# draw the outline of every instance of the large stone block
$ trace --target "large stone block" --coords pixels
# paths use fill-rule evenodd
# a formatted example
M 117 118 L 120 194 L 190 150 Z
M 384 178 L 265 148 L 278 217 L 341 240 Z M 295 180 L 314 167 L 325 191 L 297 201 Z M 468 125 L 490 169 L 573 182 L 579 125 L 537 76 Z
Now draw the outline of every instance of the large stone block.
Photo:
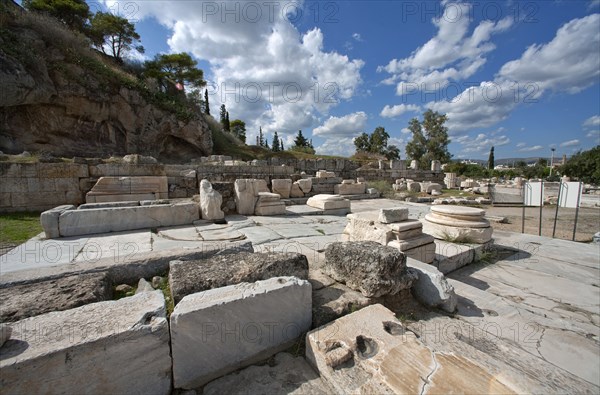
M 484 244 L 490 241 L 492 237 L 493 231 L 492 227 L 483 228 L 479 227 L 475 228 L 450 226 L 434 223 L 426 219 L 422 220 L 423 226 L 423 232 L 432 236 L 438 239 L 452 242 Z
M 347 195 L 364 194 L 366 191 L 366 183 L 356 183 L 354 184 L 340 184 L 334 186 L 334 193 L 341 195 Z
M 274 277 L 292 276 L 304 279 L 308 279 L 308 262 L 305 256 L 297 253 L 255 253 L 241 252 L 233 254 L 212 256 L 206 259 L 170 262 L 169 282 L 173 300 L 177 303 L 187 295 L 194 293 L 244 282 L 253 282 Z
M 409 289 L 415 276 L 406 271 L 405 257 L 399 250 L 371 241 L 357 242 L 333 243 L 328 246 L 325 252 L 326 261 L 323 269 L 324 273 L 328 275 L 337 281 L 344 283 L 349 287 L 359 291 L 367 297 L 376 297 L 395 294 L 404 289 Z
M 271 181 L 272 185 L 272 192 L 280 195 L 281 197 L 286 199 L 290 197 L 290 194 L 292 186 L 292 180 L 290 179 L 274 179 Z
M 307 179 L 301 179 L 297 181 L 298 185 L 302 191 L 305 194 L 310 192 L 312 188 L 312 180 L 309 178 L 305 178 Z
M 46 238 L 60 238 L 59 225 L 59 218 L 62 213 L 68 210 L 74 210 L 76 206 L 70 205 L 62 205 L 50 210 L 45 211 L 41 213 L 40 218 L 41 225 L 45 232 Z
M 100 209 L 70 210 L 63 212 L 59 218 L 59 228 L 61 237 L 141 229 L 190 224 L 194 221 L 199 219 L 199 212 L 198 205 L 193 202 L 184 202 L 180 203 L 132 207 L 123 207 Z
M 402 222 L 408 219 L 408 208 L 391 208 L 389 209 L 380 209 L 378 218 L 379 222 L 387 224 L 388 223 Z
M 19 321 L 11 325 L 13 332 L 11 338 L 2 348 L 0 362 L 0 382 L 3 393 L 18 394 L 63 394 L 67 393 L 112 394 L 138 393 L 151 394 L 169 394 L 171 390 L 171 365 L 168 324 L 165 315 L 165 304 L 161 291 L 155 291 L 113 301 L 95 303 L 70 310 L 50 313 Z
M 290 197 L 293 198 L 300 198 L 304 197 L 304 193 L 300 187 L 298 183 L 299 182 L 294 182 L 292 185 L 290 193 Z
M 171 316 L 171 338 L 173 361 L 173 379 L 175 388 L 193 389 L 223 375 L 266 358 L 292 345 L 311 325 L 311 284 L 307 281 L 292 277 L 278 277 L 252 283 L 242 283 L 186 296 L 176 307 Z
M 94 186 L 91 191 L 86 194 L 86 202 L 91 203 L 98 202 L 135 200 L 168 199 L 168 178 L 165 176 L 147 176 L 129 177 L 125 177 L 101 177 Z
M 335 393 L 343 394 L 358 393 L 396 394 L 479 393 L 518 393 L 506 376 L 497 375 L 463 355 L 440 352 L 428 347 L 412 332 L 407 329 L 396 317 L 394 313 L 378 304 L 366 307 L 356 312 L 338 319 L 333 323 L 309 332 L 306 338 L 306 356 L 308 361 L 333 388 Z
M 343 198 L 335 195 L 320 194 L 309 198 L 306 204 L 311 207 L 318 208 L 323 210 L 342 209 L 346 208 L 349 209 L 351 204 L 349 200 Z
M 238 214 L 245 215 L 253 215 L 258 198 L 259 192 L 269 192 L 266 181 L 261 179 L 236 179 L 234 185 L 236 207 L 237 207 Z
M 272 202 L 270 203 L 265 203 L 257 206 L 255 210 L 255 215 L 262 216 L 267 216 L 286 215 L 286 207 L 284 202 Z
M 106 272 L 101 273 L 90 273 L 61 277 L 56 279 L 26 284 L 22 284 L 9 287 L 0 288 L 0 322 L 12 322 L 54 311 L 66 310 L 92 303 L 109 300 L 112 296 L 111 282 Z

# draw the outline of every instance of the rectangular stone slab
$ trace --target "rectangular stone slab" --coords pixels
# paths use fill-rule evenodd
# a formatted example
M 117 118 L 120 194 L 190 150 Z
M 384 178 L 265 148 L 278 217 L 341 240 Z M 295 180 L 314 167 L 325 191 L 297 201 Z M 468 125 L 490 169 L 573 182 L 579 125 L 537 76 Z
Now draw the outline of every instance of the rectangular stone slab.
M 173 300 L 177 303 L 183 299 L 186 295 L 243 282 L 253 282 L 279 276 L 293 276 L 303 279 L 308 278 L 308 262 L 306 256 L 296 253 L 255 253 L 241 252 L 234 254 L 213 256 L 206 259 L 183 261 L 172 260 L 169 265 L 169 282 Z
M 128 393 L 169 394 L 171 390 L 171 364 L 168 325 L 165 316 L 165 304 L 161 291 L 152 291 L 114 301 L 95 303 L 65 311 L 49 313 L 19 321 L 11 325 L 13 330 L 11 338 L 0 350 L 0 382 L 3 394 L 63 394 L 68 393 L 123 394 Z
M 174 388 L 192 389 L 203 385 L 211 380 L 268 357 L 290 346 L 300 336 L 311 327 L 311 284 L 307 281 L 292 277 L 279 277 L 253 283 L 242 283 L 186 296 L 176 307 L 171 317 L 171 338 L 173 361 Z
M 123 207 L 64 211 L 59 218 L 59 230 L 62 237 L 140 229 L 189 224 L 200 218 L 198 206 L 195 202 L 183 202 L 174 204 L 151 206 Z

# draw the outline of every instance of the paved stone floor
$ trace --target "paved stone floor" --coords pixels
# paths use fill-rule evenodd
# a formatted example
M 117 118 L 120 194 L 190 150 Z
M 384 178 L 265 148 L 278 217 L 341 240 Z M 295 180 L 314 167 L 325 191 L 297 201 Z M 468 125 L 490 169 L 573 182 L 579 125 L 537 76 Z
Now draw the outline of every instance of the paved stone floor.
M 553 382 L 546 389 L 552 392 L 600 392 L 600 246 L 500 231 L 495 231 L 493 236 L 498 256 L 492 264 L 478 263 L 459 269 L 448 276 L 459 298 L 459 306 L 456 315 L 430 317 L 420 323 L 464 324 L 490 336 L 483 354 L 519 367 L 516 371 L 532 379 Z M 345 216 L 314 215 L 305 209 L 288 207 L 288 216 L 260 217 L 229 216 L 227 225 L 215 225 L 200 221 L 187 226 L 47 240 L 40 235 L 0 257 L 0 282 L 4 276 L 51 266 L 57 268 L 100 258 L 125 259 L 138 253 L 176 249 L 221 248 L 244 240 L 251 241 L 256 251 L 278 251 L 299 252 L 306 255 L 313 270 L 323 263 L 323 251 L 329 243 L 338 241 L 347 221 Z M 409 208 L 410 218 L 421 218 L 430 210 L 427 205 L 403 203 L 385 199 L 352 201 L 352 212 L 358 212 L 402 205 Z M 528 381 L 522 380 L 526 390 Z

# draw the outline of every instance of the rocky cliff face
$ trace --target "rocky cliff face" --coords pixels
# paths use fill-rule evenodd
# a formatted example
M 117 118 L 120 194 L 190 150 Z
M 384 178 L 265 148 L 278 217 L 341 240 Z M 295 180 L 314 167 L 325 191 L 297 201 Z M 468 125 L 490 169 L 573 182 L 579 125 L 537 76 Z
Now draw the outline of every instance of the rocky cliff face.
M 136 79 L 121 71 L 113 64 L 88 48 L 82 37 L 68 37 L 69 32 L 60 30 L 61 26 L 54 26 L 52 33 L 44 34 L 49 30 L 22 12 L 3 29 L 0 38 L 0 137 L 0 150 L 6 153 L 19 153 L 25 150 L 49 153 L 56 156 L 69 156 L 103 157 L 136 153 L 153 156 L 164 161 L 180 161 L 211 154 L 213 146 L 211 132 L 207 123 L 200 115 L 183 116 L 155 101 L 148 89 L 137 89 L 143 84 L 127 83 Z

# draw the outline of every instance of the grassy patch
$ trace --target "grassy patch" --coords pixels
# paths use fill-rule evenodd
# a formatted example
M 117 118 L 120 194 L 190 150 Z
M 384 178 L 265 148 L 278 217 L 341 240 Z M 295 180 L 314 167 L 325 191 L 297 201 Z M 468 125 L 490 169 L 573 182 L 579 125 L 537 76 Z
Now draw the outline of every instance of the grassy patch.
M 471 238 L 467 236 L 454 236 L 449 234 L 443 231 L 442 236 L 442 240 L 453 243 L 460 244 L 474 244 L 474 240 Z
M 0 214 L 0 241 L 4 243 L 9 243 L 20 244 L 43 231 L 40 223 L 39 214 L 40 213 L 24 212 L 20 213 Z
M 496 250 L 492 249 L 493 250 L 487 250 L 480 253 L 477 257 L 475 263 L 487 265 L 494 263 L 497 259 L 498 258 L 498 254 Z
M 367 188 L 374 188 L 379 192 L 380 192 L 382 197 L 389 198 L 394 198 L 395 194 L 395 191 L 394 191 L 391 183 L 386 181 L 381 180 L 379 181 L 368 181 L 367 184 Z

